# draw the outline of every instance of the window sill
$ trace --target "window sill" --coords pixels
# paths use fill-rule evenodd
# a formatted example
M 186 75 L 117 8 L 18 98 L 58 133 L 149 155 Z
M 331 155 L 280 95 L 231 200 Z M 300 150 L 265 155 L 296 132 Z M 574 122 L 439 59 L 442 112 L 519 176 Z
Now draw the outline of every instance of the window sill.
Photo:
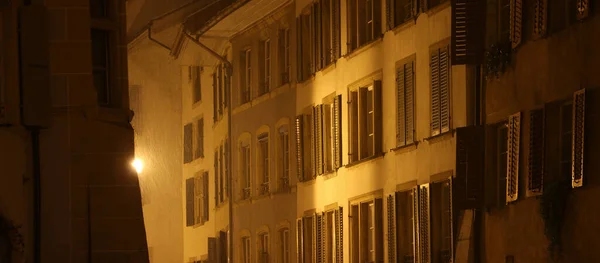
M 424 139 L 424 140 L 429 142 L 430 144 L 439 142 L 447 140 L 455 136 L 454 135 L 455 130 L 453 129 L 450 130 Z
M 392 31 L 394 35 L 395 35 L 415 25 L 416 25 L 416 20 L 417 16 L 413 16 L 413 17 L 401 23 L 390 30 L 391 31 Z
M 311 74 L 310 76 L 305 79 L 300 81 L 300 79 L 297 83 L 297 84 L 301 84 L 301 85 L 305 86 L 312 82 L 313 81 L 315 76 L 313 75 L 315 74 Z
M 381 36 L 371 41 L 366 43 L 361 46 L 356 48 L 345 55 L 344 57 L 349 60 L 350 59 L 357 56 L 367 50 L 374 46 L 379 44 L 382 42 L 383 38 Z
M 321 75 L 325 75 L 330 72 L 334 70 L 335 70 L 336 66 L 336 64 L 337 60 L 334 61 L 328 65 L 323 68 L 320 72 L 321 72 Z
M 202 102 L 202 100 L 200 100 L 196 102 L 192 102 L 192 109 L 194 109 L 200 106 Z
M 384 157 L 385 153 L 384 154 L 383 152 L 360 160 L 355 161 L 344 166 L 344 167 L 348 168 L 356 166 L 360 164 L 365 163 L 379 159 Z
M 401 153 L 409 152 L 417 149 L 419 142 L 420 141 L 415 141 L 415 142 L 408 144 L 400 146 L 390 149 L 390 152 Z
M 324 173 L 321 175 L 319 176 L 321 176 L 326 180 L 333 178 L 337 176 L 337 168 L 331 171 L 328 171 Z

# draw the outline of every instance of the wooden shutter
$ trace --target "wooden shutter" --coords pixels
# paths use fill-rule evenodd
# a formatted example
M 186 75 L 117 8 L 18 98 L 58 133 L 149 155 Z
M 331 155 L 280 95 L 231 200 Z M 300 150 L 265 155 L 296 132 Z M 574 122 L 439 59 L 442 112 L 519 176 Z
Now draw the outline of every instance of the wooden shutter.
M 441 133 L 449 132 L 450 128 L 450 119 L 451 115 L 450 100 L 451 96 L 450 91 L 450 65 L 449 60 L 448 47 L 440 48 L 439 63 L 439 84 L 440 96 L 439 94 L 440 102 L 440 125 Z
M 314 136 L 316 144 L 315 146 L 316 156 L 315 155 L 316 161 L 316 172 L 320 175 L 324 173 L 324 163 L 323 144 L 324 146 L 323 139 L 323 104 L 315 106 L 314 116 L 315 130 Z
M 387 222 L 388 226 L 387 230 L 388 236 L 388 262 L 396 262 L 396 233 L 397 235 L 396 228 L 396 221 L 395 217 L 396 213 L 395 200 L 395 195 L 389 195 L 387 199 Z
M 320 247 L 318 236 L 319 235 L 320 235 L 317 230 L 317 229 L 321 229 L 317 227 L 317 214 L 315 213 L 311 218 L 310 216 L 310 220 L 312 220 L 312 227 L 311 232 L 312 230 L 311 254 L 312 260 L 311 262 L 317 262 L 317 254 Z M 320 227 L 320 223 L 318 226 Z
M 428 9 L 428 1 L 430 0 L 418 0 L 419 2 L 419 4 L 421 12 L 426 12 Z
M 208 237 L 208 262 L 214 263 L 217 262 L 217 242 L 216 238 L 212 237 Z
M 379 39 L 382 35 L 382 0 L 372 0 L 373 2 L 373 32 L 374 36 L 372 40 Z
M 224 175 L 224 183 L 223 181 L 224 187 L 223 186 L 224 195 L 228 198 L 230 171 L 229 165 L 230 161 L 230 156 L 231 150 L 229 147 L 229 139 L 225 139 L 224 154 L 224 158 L 225 162 L 224 167 L 225 170 Z
M 351 237 L 350 244 L 350 250 L 351 258 L 350 262 L 355 263 L 360 261 L 360 235 L 359 220 L 360 216 L 359 205 L 352 205 L 350 213 L 350 225 L 351 229 L 350 236 Z
M 521 125 L 521 113 L 519 112 L 509 117 L 508 128 L 508 140 L 507 167 L 506 190 L 506 203 L 518 200 L 518 190 L 519 168 L 520 137 Z
M 375 210 L 375 234 L 376 242 L 375 240 L 376 252 L 376 263 L 383 263 L 384 261 L 383 249 L 384 245 L 383 217 L 384 216 L 383 209 L 383 198 L 378 198 L 374 200 Z
M 296 58 L 297 70 L 297 76 L 296 78 L 298 82 L 304 80 L 303 71 L 303 47 L 302 42 L 303 44 L 302 34 L 303 30 L 302 25 L 302 15 L 300 15 L 300 16 L 296 18 L 296 42 L 297 44 L 295 45 L 296 49 L 297 59 Z
M 406 112 L 405 105 L 406 107 L 405 88 L 405 75 L 404 64 L 402 66 L 396 69 L 396 87 L 397 103 L 396 101 L 397 116 L 396 146 L 402 146 L 406 144 Z
M 589 15 L 590 4 L 590 0 L 576 0 L 577 19 L 580 20 L 582 20 L 588 17 Z
M 332 49 L 334 60 L 338 59 L 341 55 L 341 31 L 340 27 L 341 21 L 341 16 L 340 0 L 331 0 L 332 6 L 332 30 L 331 34 L 332 42 Z
M 189 178 L 187 179 L 186 180 L 186 226 L 193 226 L 195 222 L 194 217 L 194 182 L 195 184 L 194 178 Z
M 262 40 L 264 41 L 259 41 L 258 56 L 258 88 L 256 96 L 258 96 L 262 95 L 267 92 L 266 80 L 265 76 L 266 70 L 265 57 L 266 59 L 266 41 Z
M 430 263 L 430 236 L 429 213 L 429 199 L 430 195 L 429 190 L 429 184 L 425 184 L 420 186 L 419 193 L 419 241 L 420 263 Z
M 459 65 L 464 64 L 479 65 L 483 60 L 485 45 L 486 5 L 486 1 L 476 0 L 452 0 L 452 28 L 451 35 L 452 65 Z
M 303 257 L 304 250 L 303 237 L 303 219 L 298 217 L 296 227 L 296 233 L 297 253 L 297 263 L 302 263 L 304 262 Z
M 225 77 L 224 78 L 225 87 L 223 92 L 224 94 L 224 107 L 228 107 L 229 105 L 229 94 L 231 87 L 231 80 L 230 75 L 231 69 L 227 67 L 225 67 L 224 72 Z
M 338 168 L 342 166 L 342 148 L 341 144 L 342 136 L 342 129 L 341 125 L 342 121 L 341 116 L 342 116 L 341 101 L 341 95 L 337 95 L 334 97 L 333 108 L 333 154 L 334 168 Z
M 516 48 L 521 43 L 522 35 L 522 19 L 523 5 L 522 0 L 510 0 L 510 37 L 512 48 Z
M 215 151 L 214 156 L 214 172 L 215 178 L 214 183 L 215 191 L 214 189 L 215 196 L 214 194 L 215 200 L 215 205 L 219 204 L 220 202 L 219 197 L 220 193 L 219 188 L 219 183 L 218 176 L 217 176 L 219 173 L 219 152 L 217 151 Z
M 191 123 L 184 125 L 184 163 L 188 163 L 192 161 L 193 159 L 193 127 Z
M 375 80 L 373 88 L 373 99 L 374 121 L 374 134 L 375 138 L 374 139 L 374 155 L 378 155 L 382 154 L 383 150 L 383 126 L 382 122 L 383 118 L 382 105 L 382 80 Z
M 300 115 L 296 117 L 296 161 L 297 177 L 300 182 L 304 181 L 304 161 L 303 156 L 304 152 L 303 145 L 304 147 L 303 136 L 303 117 L 304 116 Z
M 318 172 L 317 169 L 317 145 L 316 126 L 318 122 L 316 121 L 317 111 L 316 107 L 312 107 L 312 113 L 309 119 L 309 125 L 310 133 L 309 137 L 310 141 L 310 149 L 311 147 L 310 156 L 310 161 L 311 167 L 310 176 L 314 177 Z
M 204 202 L 203 207 L 204 208 L 203 215 L 203 221 L 205 222 L 209 220 L 209 182 L 208 172 L 204 172 L 203 175 L 203 195 L 204 193 L 203 202 Z
M 394 1 L 390 0 L 386 0 L 385 6 L 386 20 L 386 29 L 389 30 L 390 30 L 395 27 L 394 18 L 393 16 L 395 12 L 393 11 L 395 10 L 392 5 Z
M 344 257 L 343 248 L 343 207 L 339 207 L 335 212 L 335 219 L 336 223 L 335 228 L 335 233 L 336 259 L 336 263 L 343 263 L 343 255 Z
M 196 154 L 197 156 L 195 157 L 199 158 L 203 158 L 204 156 L 204 125 L 203 118 L 202 118 L 198 120 L 197 125 L 198 132 L 197 137 L 198 135 L 197 141 L 198 139 Z
M 544 164 L 544 136 L 545 138 L 544 129 L 544 109 L 539 109 L 530 111 L 529 147 L 528 170 L 528 175 L 527 196 L 532 196 L 541 194 L 543 190 Z
M 413 221 L 412 219 L 413 230 L 412 235 L 414 260 L 415 263 L 419 262 L 420 256 L 420 241 L 419 237 L 420 233 L 420 226 L 419 219 L 420 221 L 419 207 L 420 195 L 419 186 L 415 186 L 411 191 L 412 203 L 412 215 Z
M 228 261 L 228 241 L 227 232 L 223 231 L 219 231 L 219 248 L 220 246 L 219 255 L 219 263 L 227 263 Z
M 432 52 L 430 56 L 430 68 L 431 102 L 431 136 L 434 136 L 440 134 L 440 88 L 439 77 L 440 73 L 439 62 L 439 50 L 435 48 Z
M 350 134 L 349 139 L 349 149 L 348 151 L 349 163 L 359 160 L 358 137 L 358 91 L 353 91 L 349 93 L 348 109 L 349 127 Z
M 547 16 L 548 4 L 548 0 L 534 0 L 534 13 L 533 30 L 533 34 L 535 38 L 539 38 L 545 36 L 547 29 L 547 23 L 548 25 Z
M 315 23 L 313 28 L 315 35 L 314 41 L 315 49 L 315 72 L 320 71 L 324 64 L 325 59 L 324 58 L 323 46 L 322 29 L 322 21 L 321 6 L 319 0 L 313 4 L 314 6 L 314 11 L 313 15 Z
M 573 102 L 573 117 L 572 156 L 572 187 L 574 188 L 583 186 L 584 168 L 584 143 L 585 135 L 584 137 L 585 125 L 585 88 L 574 93 Z
M 456 133 L 457 140 L 456 151 L 456 169 L 455 198 L 456 206 L 460 209 L 471 209 L 480 208 L 483 203 L 483 178 L 484 174 L 483 165 L 484 161 L 485 131 L 482 126 L 471 126 L 465 127 L 457 128 Z
M 316 223 L 312 226 L 314 226 L 316 235 L 314 239 L 315 253 L 316 260 L 313 262 L 322 263 L 323 263 L 324 257 L 323 253 L 324 251 L 323 240 L 324 242 L 323 233 L 324 233 L 323 228 L 323 216 L 321 213 L 317 213 L 314 218 L 315 218 L 314 222 Z
M 213 73 L 212 76 L 213 97 L 213 119 L 215 123 L 218 119 L 218 98 L 217 81 L 217 77 L 216 73 Z
M 414 107 L 414 91 L 415 87 L 414 76 L 414 61 L 410 61 L 404 65 L 404 89 L 405 93 L 404 97 L 405 103 L 405 144 L 412 144 L 414 141 L 414 132 L 415 134 L 414 120 L 415 116 L 414 115 L 415 110 Z
M 347 49 L 346 54 L 350 53 L 358 46 L 357 39 L 357 0 L 348 0 L 347 15 L 347 39 Z

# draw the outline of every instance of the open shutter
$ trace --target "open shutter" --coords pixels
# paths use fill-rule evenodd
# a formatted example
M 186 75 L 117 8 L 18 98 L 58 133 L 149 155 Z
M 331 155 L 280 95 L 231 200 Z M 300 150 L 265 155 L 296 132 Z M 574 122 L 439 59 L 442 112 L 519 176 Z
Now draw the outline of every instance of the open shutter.
M 429 199 L 430 195 L 429 190 L 429 184 L 425 184 L 420 186 L 419 193 L 419 241 L 420 263 L 430 263 L 430 235 L 429 212 Z
M 393 10 L 395 10 L 392 5 L 393 5 L 393 1 L 391 0 L 386 0 L 385 6 L 386 20 L 386 31 L 391 29 L 394 28 L 394 19 L 393 14 L 394 14 Z
M 321 6 L 319 1 L 314 3 L 314 11 L 312 14 L 314 18 L 314 23 L 315 23 L 313 28 L 314 32 L 316 38 L 313 39 L 317 42 L 314 42 L 315 48 L 314 53 L 315 51 L 315 72 L 320 71 L 322 68 L 325 60 L 323 56 L 323 51 L 322 46 L 323 42 L 322 35 L 322 21 Z
M 186 179 L 186 226 L 193 226 L 194 224 L 194 178 L 190 178 Z
M 534 0 L 534 13 L 533 30 L 533 34 L 535 38 L 539 38 L 545 36 L 547 29 L 547 25 L 548 23 L 547 18 L 548 0 Z
M 376 252 L 376 263 L 383 263 L 384 261 L 383 249 L 384 245 L 383 226 L 383 215 L 384 217 L 383 208 L 383 198 L 378 198 L 374 200 L 375 208 L 375 234 L 376 242 L 375 240 Z
M 297 62 L 296 60 L 297 66 L 297 77 L 296 75 L 297 82 L 304 80 L 303 71 L 303 47 L 302 42 L 303 44 L 302 33 L 302 15 L 300 15 L 300 16 L 296 18 L 296 43 L 299 43 L 296 45 Z
M 396 262 L 396 233 L 397 235 L 396 228 L 396 222 L 395 217 L 396 213 L 395 200 L 395 195 L 389 195 L 387 199 L 387 222 L 388 226 L 387 230 L 388 234 L 388 262 Z
M 258 75 L 259 73 L 258 82 L 258 88 L 256 96 L 260 96 L 266 93 L 267 92 L 266 73 L 266 58 L 266 40 L 264 41 L 260 41 L 259 43 L 258 54 Z
M 312 261 L 310 262 L 317 262 L 317 255 L 318 251 L 320 248 L 319 237 L 320 233 L 320 223 L 316 223 L 321 221 L 317 221 L 317 214 L 315 213 L 311 218 L 310 216 L 310 220 L 312 220 L 312 227 L 311 231 L 312 231 L 311 253 Z M 319 231 L 316 230 L 319 229 Z
M 193 159 L 193 127 L 191 123 L 184 125 L 184 163 L 188 163 L 192 161 Z
M 296 229 L 296 233 L 297 253 L 297 263 L 303 263 L 303 254 L 304 250 L 303 243 L 303 221 L 302 217 L 297 219 Z
M 323 104 L 315 106 L 315 116 L 314 120 L 315 126 L 316 146 L 315 144 L 316 155 L 316 159 L 317 173 L 320 175 L 324 173 L 324 169 L 323 140 Z
M 512 48 L 516 48 L 521 43 L 522 37 L 522 24 L 523 0 L 510 0 L 510 37 Z
M 452 58 L 452 65 L 459 65 L 464 64 L 479 65 L 483 60 L 485 45 L 486 5 L 486 1 L 476 0 L 452 0 L 452 30 L 451 34 Z
M 469 126 L 456 129 L 457 136 L 456 157 L 456 183 L 454 184 L 455 190 L 455 200 L 456 204 L 459 209 L 469 209 L 480 208 L 483 203 L 483 178 L 484 174 L 483 165 L 484 161 L 485 131 L 482 126 Z
M 420 233 L 420 226 L 419 219 L 420 221 L 419 206 L 419 186 L 415 186 L 411 192 L 412 204 L 412 222 L 413 230 L 411 234 L 413 243 L 413 252 L 414 258 L 413 262 L 419 262 L 420 256 L 420 241 L 419 237 Z
M 204 156 L 204 125 L 203 118 L 202 118 L 197 121 L 198 136 L 198 140 L 196 154 L 198 155 L 195 157 L 199 158 L 203 158 Z
M 334 263 L 343 263 L 343 255 L 344 257 L 343 248 L 343 207 L 339 207 L 335 212 L 335 222 L 336 220 L 335 229 L 335 235 L 336 257 L 336 262 Z
M 309 125 L 310 132 L 309 134 L 311 151 L 310 152 L 311 169 L 310 174 L 311 178 L 314 178 L 317 173 L 318 173 L 317 168 L 317 145 L 316 126 L 318 122 L 316 120 L 317 113 L 317 109 L 318 108 L 314 107 L 312 109 L 312 113 L 309 119 L 310 120 Z
M 229 105 L 229 94 L 231 87 L 231 80 L 230 75 L 231 69 L 230 69 L 226 67 L 224 70 L 224 79 L 225 87 L 223 92 L 224 94 L 224 107 L 228 107 Z
M 405 88 L 405 72 L 404 65 L 400 66 L 402 67 L 397 68 L 396 73 L 396 90 L 397 100 L 396 104 L 397 110 L 397 120 L 396 142 L 397 140 L 396 146 L 402 146 L 406 144 L 406 112 L 405 105 L 406 107 Z
M 576 0 L 577 14 L 577 18 L 578 20 L 582 20 L 588 17 L 589 15 L 590 4 L 590 0 Z
M 303 117 L 304 116 L 300 115 L 296 117 L 296 135 L 295 133 L 296 139 L 296 160 L 297 177 L 300 182 L 304 181 L 304 163 L 303 156 L 304 152 L 303 145 Z
M 278 65 L 280 81 L 279 79 L 279 85 L 282 85 L 287 83 L 286 77 L 286 73 L 289 74 L 288 72 L 286 72 L 287 68 L 285 63 L 286 59 L 285 56 L 285 52 L 286 30 L 285 29 L 281 29 L 278 31 L 277 46 Z
M 316 213 L 314 219 L 315 217 L 315 226 L 314 224 L 316 234 L 314 240 L 315 238 L 314 246 L 315 244 L 315 254 L 316 260 L 313 262 L 322 263 L 323 263 L 324 255 L 323 256 L 324 248 L 323 239 L 324 241 L 323 235 L 324 231 L 323 230 L 323 217 L 321 213 Z
M 439 61 L 440 54 L 438 49 L 433 50 L 430 56 L 430 68 L 431 102 L 431 136 L 434 136 L 440 134 L 440 85 L 439 78 L 440 74 Z
M 215 151 L 214 156 L 214 172 L 215 176 L 214 185 L 214 193 L 215 193 L 214 197 L 215 201 L 215 205 L 219 204 L 220 202 L 219 197 L 220 193 L 219 188 L 219 183 L 218 176 L 217 176 L 219 173 L 219 160 L 218 162 L 219 156 L 219 152 L 217 151 Z
M 342 166 L 342 156 L 341 137 L 342 139 L 341 133 L 342 129 L 341 125 L 342 121 L 341 116 L 342 116 L 341 101 L 341 95 L 334 96 L 333 109 L 333 140 L 334 168 L 338 168 Z
M 341 55 L 341 32 L 340 28 L 341 20 L 341 16 L 340 0 L 332 0 L 332 30 L 331 34 L 332 42 L 332 49 L 334 60 L 338 59 Z
M 354 263 L 360 261 L 360 232 L 359 223 L 360 223 L 359 219 L 361 215 L 360 216 L 359 205 L 352 205 L 349 218 L 350 220 L 350 238 L 351 236 L 350 245 L 350 252 L 351 258 L 350 262 Z
M 357 40 L 357 0 L 348 0 L 347 13 L 347 40 L 347 47 L 346 54 L 350 54 L 358 45 Z
M 216 73 L 213 73 L 212 76 L 213 97 L 213 119 L 215 123 L 218 119 L 218 98 L 217 81 L 217 77 Z
M 508 140 L 507 167 L 506 190 L 506 203 L 518 200 L 518 189 L 519 167 L 520 138 L 521 125 L 521 113 L 519 112 L 509 117 L 508 128 Z
M 440 112 L 440 127 L 441 133 L 449 132 L 450 128 L 450 121 L 451 115 L 450 100 L 451 96 L 450 91 L 450 65 L 449 60 L 448 47 L 440 48 L 439 59 L 439 72 Z
M 209 182 L 208 172 L 204 172 L 203 175 L 203 203 L 204 201 L 203 208 L 204 208 L 203 215 L 203 222 L 205 222 L 209 220 Z
M 374 81 L 373 94 L 373 102 L 374 118 L 374 136 L 375 134 L 374 143 L 374 155 L 380 155 L 383 151 L 383 126 L 382 121 L 383 117 L 382 106 L 382 82 L 383 81 L 379 80 Z
M 348 110 L 349 114 L 348 114 L 350 122 L 349 123 L 349 129 L 350 133 L 349 140 L 349 146 L 348 155 L 349 163 L 359 160 L 358 137 L 358 91 L 353 91 L 349 93 Z
M 584 143 L 585 113 L 585 88 L 574 93 L 573 102 L 573 116 L 572 157 L 572 187 L 574 188 L 583 186 L 584 166 Z
M 404 89 L 405 93 L 404 97 L 405 103 L 405 138 L 405 144 L 412 144 L 414 141 L 414 135 L 415 131 L 414 124 L 414 71 L 414 60 L 404 65 Z
M 373 2 L 373 28 L 374 26 L 373 33 L 373 40 L 380 38 L 382 35 L 382 0 L 372 0 Z
M 544 109 L 539 109 L 530 111 L 529 157 L 528 160 L 528 175 L 527 196 L 532 196 L 541 194 L 543 190 L 544 164 L 544 136 L 545 138 L 544 129 Z

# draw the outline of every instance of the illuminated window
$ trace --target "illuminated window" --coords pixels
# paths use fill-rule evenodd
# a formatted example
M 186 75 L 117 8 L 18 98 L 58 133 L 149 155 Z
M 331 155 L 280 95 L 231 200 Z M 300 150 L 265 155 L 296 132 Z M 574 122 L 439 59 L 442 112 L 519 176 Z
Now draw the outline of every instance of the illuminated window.
M 263 133 L 258 136 L 257 157 L 257 169 L 258 167 L 257 175 L 259 176 L 258 180 L 260 184 L 260 195 L 268 194 L 270 189 L 269 185 L 270 181 L 269 170 L 269 138 L 268 133 Z
M 242 262 L 245 263 L 251 263 L 251 244 L 250 237 L 243 237 L 242 240 Z
M 373 85 L 356 89 L 349 92 L 350 100 L 349 106 L 350 142 L 349 156 L 350 162 L 354 162 L 381 154 L 381 140 L 382 134 L 381 129 L 382 125 L 381 120 L 381 81 L 375 81 Z
M 383 222 L 382 218 L 383 214 L 382 207 L 382 198 L 377 198 L 369 201 L 365 201 L 351 205 L 351 245 L 351 262 L 355 263 L 362 262 L 383 262 Z

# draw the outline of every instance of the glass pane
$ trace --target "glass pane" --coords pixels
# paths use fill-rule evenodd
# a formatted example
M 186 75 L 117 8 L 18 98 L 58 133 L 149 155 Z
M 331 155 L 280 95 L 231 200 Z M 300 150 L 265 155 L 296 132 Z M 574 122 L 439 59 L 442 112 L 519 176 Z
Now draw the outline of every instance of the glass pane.
M 94 70 L 93 75 L 93 80 L 94 86 L 97 92 L 97 99 L 100 104 L 108 104 L 110 96 L 108 86 L 108 75 L 106 71 L 104 70 Z
M 108 9 L 107 0 L 90 0 L 90 13 L 92 18 L 103 18 L 108 16 Z
M 109 36 L 108 31 L 104 30 L 93 29 L 91 30 L 92 52 L 92 62 L 94 67 L 99 67 L 106 68 L 108 64 L 108 58 Z

